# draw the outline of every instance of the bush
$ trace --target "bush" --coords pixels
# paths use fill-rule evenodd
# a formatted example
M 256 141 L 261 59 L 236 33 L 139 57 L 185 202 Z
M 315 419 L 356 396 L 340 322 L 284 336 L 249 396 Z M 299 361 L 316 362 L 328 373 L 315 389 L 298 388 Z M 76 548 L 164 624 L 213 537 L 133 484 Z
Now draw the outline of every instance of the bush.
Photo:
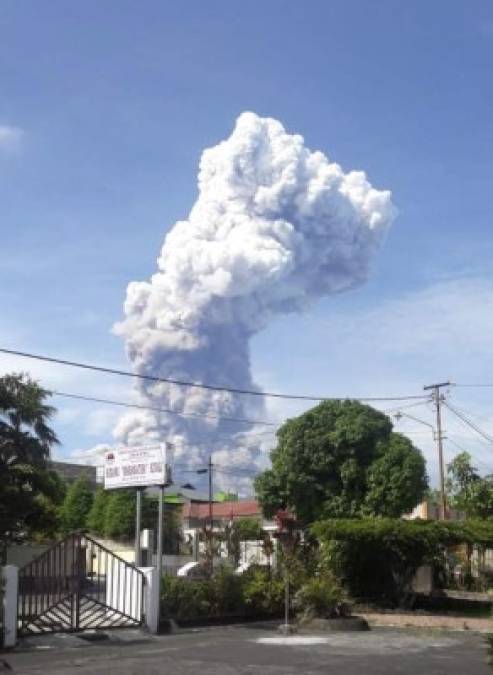
M 265 569 L 259 568 L 253 568 L 243 576 L 245 605 L 248 612 L 252 614 L 269 614 L 276 615 L 282 612 L 284 605 L 284 596 L 285 588 L 283 579 L 276 575 L 270 575 Z
M 208 581 L 207 588 L 209 604 L 212 614 L 216 616 L 220 616 L 230 614 L 240 614 L 244 613 L 245 604 L 243 594 L 243 581 L 242 576 L 235 575 L 231 569 L 225 566 L 221 566 Z
M 460 523 L 380 518 L 367 519 L 354 519 L 328 520 L 313 524 L 312 533 L 322 541 L 325 564 L 346 587 L 352 596 L 382 601 L 395 606 L 406 606 L 414 601 L 412 582 L 417 569 L 424 564 L 434 565 L 443 560 L 447 547 L 464 543 L 488 546 L 493 542 L 493 523 L 476 521 Z
M 341 589 L 334 580 L 328 577 L 314 577 L 304 583 L 295 595 L 294 606 L 298 612 L 302 612 L 305 618 L 330 618 L 347 614 L 347 607 L 343 602 L 343 593 Z
M 161 615 L 168 618 L 173 618 L 179 620 L 194 619 L 211 615 L 210 596 L 208 589 L 208 580 L 191 580 L 165 575 L 162 580 L 161 591 Z
M 206 618 L 218 618 L 232 616 L 279 615 L 282 611 L 284 600 L 284 583 L 278 576 L 271 578 L 265 569 L 257 568 L 237 577 L 229 567 L 220 567 L 210 579 L 196 580 L 167 576 L 163 577 L 161 591 L 161 616 L 182 621 Z
M 262 540 L 264 535 L 261 522 L 260 520 L 252 518 L 240 518 L 235 520 L 232 526 L 234 534 L 236 535 L 239 541 L 255 541 Z

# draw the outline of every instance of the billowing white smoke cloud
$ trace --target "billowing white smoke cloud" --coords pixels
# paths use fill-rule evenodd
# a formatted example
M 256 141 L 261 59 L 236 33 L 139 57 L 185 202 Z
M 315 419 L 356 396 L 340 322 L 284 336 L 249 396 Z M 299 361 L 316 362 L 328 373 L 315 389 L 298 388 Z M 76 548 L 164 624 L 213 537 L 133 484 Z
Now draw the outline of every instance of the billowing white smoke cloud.
M 395 213 L 390 192 L 373 189 L 362 171 L 345 172 L 322 153 L 308 150 L 301 135 L 289 135 L 278 121 L 246 112 L 239 117 L 231 137 L 202 154 L 198 182 L 199 196 L 187 220 L 177 222 L 166 236 L 156 271 L 149 282 L 130 282 L 127 291 L 124 320 L 114 328 L 124 338 L 129 359 L 135 372 L 246 389 L 257 389 L 250 372 L 249 342 L 252 336 L 266 326 L 274 315 L 302 310 L 319 297 L 343 291 L 365 281 L 372 260 Z M 251 467 L 261 461 L 260 445 L 252 439 L 246 444 L 233 436 L 242 426 L 209 418 L 185 418 L 148 411 L 125 414 L 114 432 L 119 441 L 136 445 L 157 439 L 175 442 L 179 462 L 202 466 L 214 447 L 221 462 Z M 262 418 L 264 407 L 262 398 L 141 381 L 138 388 L 143 401 L 152 406 L 214 416 Z

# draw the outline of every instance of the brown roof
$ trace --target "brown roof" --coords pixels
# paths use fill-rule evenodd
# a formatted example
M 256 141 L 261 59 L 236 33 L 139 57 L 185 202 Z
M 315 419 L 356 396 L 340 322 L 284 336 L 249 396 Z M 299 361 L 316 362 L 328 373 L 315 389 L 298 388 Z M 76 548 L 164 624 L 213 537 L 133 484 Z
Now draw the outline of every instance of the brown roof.
M 261 508 L 257 500 L 246 500 L 222 502 L 215 502 L 212 504 L 213 518 L 218 519 L 223 519 L 243 517 L 261 517 L 262 513 Z M 206 519 L 209 514 L 209 503 L 185 503 L 183 509 L 183 516 L 186 518 L 193 518 Z

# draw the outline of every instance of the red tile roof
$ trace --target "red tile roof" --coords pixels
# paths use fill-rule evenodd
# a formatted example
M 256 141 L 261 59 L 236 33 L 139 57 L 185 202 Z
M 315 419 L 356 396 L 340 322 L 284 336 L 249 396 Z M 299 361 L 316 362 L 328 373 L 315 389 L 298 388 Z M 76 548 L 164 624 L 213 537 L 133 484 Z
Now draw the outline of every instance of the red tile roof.
M 246 500 L 223 502 L 215 502 L 212 504 L 213 516 L 214 519 L 226 519 L 242 517 L 262 517 L 261 508 L 257 500 L 251 500 Z M 193 518 L 206 519 L 209 515 L 209 503 L 185 503 L 183 509 L 183 518 Z

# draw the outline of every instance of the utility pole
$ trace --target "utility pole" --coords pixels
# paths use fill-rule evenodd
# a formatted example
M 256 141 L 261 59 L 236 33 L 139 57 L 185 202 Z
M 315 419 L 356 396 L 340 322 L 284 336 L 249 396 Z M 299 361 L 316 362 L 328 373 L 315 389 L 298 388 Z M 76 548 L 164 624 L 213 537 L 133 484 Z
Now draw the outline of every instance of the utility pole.
M 138 568 L 141 564 L 141 523 L 142 501 L 142 495 L 143 489 L 140 487 L 136 487 L 136 509 L 135 544 L 135 564 Z
M 213 469 L 212 458 L 209 456 L 208 467 L 209 494 L 209 526 L 211 533 L 212 537 L 213 521 L 213 490 L 212 473 Z
M 158 582 L 158 590 L 161 586 L 162 570 L 163 542 L 163 519 L 164 485 L 160 485 L 158 495 L 159 495 L 158 508 L 157 537 L 157 556 L 156 563 Z
M 441 421 L 441 402 L 444 396 L 440 394 L 440 389 L 451 385 L 451 382 L 445 382 L 424 386 L 423 390 L 431 390 L 436 409 L 436 434 L 439 464 L 440 492 L 440 501 L 439 514 L 441 520 L 445 520 L 446 516 L 445 477 L 443 455 L 443 439 Z
M 213 530 L 213 478 L 212 474 L 213 470 L 212 457 L 210 455 L 208 463 L 208 472 L 209 494 L 209 535 L 210 557 L 210 573 L 212 577 L 214 569 L 214 553 Z

